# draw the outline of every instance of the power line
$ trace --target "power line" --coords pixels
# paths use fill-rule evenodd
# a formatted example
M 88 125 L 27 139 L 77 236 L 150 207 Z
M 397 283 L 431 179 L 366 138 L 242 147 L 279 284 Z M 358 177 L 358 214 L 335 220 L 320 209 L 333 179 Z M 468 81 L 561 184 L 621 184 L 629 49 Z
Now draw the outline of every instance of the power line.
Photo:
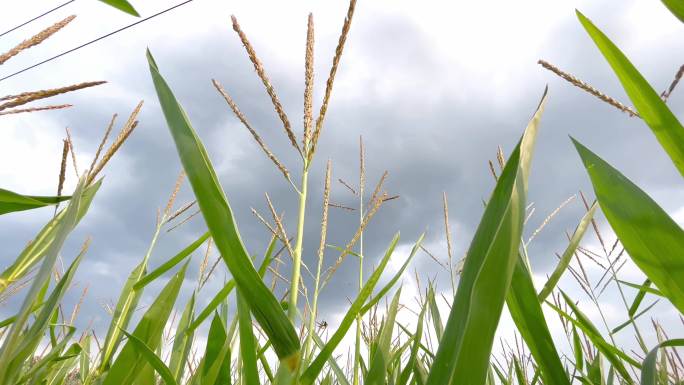
M 41 14 L 29 20 L 10 29 L 0 34 L 0 38 L 1 37 L 22 27 L 30 23 L 51 13 L 75 1 L 76 0 L 70 0 L 66 2 Z
M 171 7 L 163 10 L 157 13 L 108 33 L 71 49 L 37 63 L 11 74 L 7 76 L 0 78 L 0 82 L 15 76 L 49 62 L 63 56 L 87 46 L 139 24 L 156 17 L 182 6 L 193 1 L 194 0 L 186 0 Z

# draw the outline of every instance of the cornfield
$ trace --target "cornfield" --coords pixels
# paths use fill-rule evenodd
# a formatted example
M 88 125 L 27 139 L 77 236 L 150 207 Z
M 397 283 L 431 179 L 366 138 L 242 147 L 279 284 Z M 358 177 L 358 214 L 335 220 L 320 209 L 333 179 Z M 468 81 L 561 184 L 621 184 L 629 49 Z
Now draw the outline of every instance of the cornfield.
M 594 189 L 595 203 L 581 193 L 585 211 L 543 286 L 534 283 L 527 246 L 564 205 L 529 232 L 528 182 L 537 138 L 549 95 L 546 89 L 515 147 L 506 154 L 501 147 L 489 167 L 495 184 L 465 255 L 460 259 L 453 250 L 446 193 L 442 200 L 447 259 L 436 258 L 423 243 L 424 235 L 417 237 L 407 255 L 397 253 L 401 235 L 385 240 L 385 252 L 379 256 L 364 255 L 364 234 L 377 212 L 397 197 L 385 191 L 386 172 L 373 187 L 366 183 L 364 142 L 360 140 L 358 183 L 340 180 L 358 202 L 351 208 L 332 201 L 333 162 L 318 162 L 319 141 L 325 130 L 326 115 L 356 9 L 356 0 L 349 1 L 320 105 L 314 110 L 314 16 L 308 15 L 305 51 L 303 120 L 300 128 L 288 117 L 263 64 L 235 16 L 231 24 L 268 96 L 298 163 L 294 169 L 280 159 L 220 81 L 211 80 L 215 90 L 280 174 L 298 203 L 296 226 L 292 236 L 273 200 L 266 194 L 268 213 L 251 210 L 270 235 L 266 250 L 247 250 L 228 198 L 239 186 L 219 179 L 203 143 L 164 74 L 165 64 L 156 62 L 150 49 L 146 54 L 151 79 L 183 169 L 164 208 L 158 212 L 155 231 L 146 252 L 120 289 L 105 336 L 74 327 L 80 304 L 70 311 L 62 303 L 81 261 L 88 256 L 89 238 L 74 258 L 62 254 L 63 245 L 87 213 L 103 182 L 101 173 L 134 132 L 143 103 L 139 103 L 113 137 L 118 115 L 113 116 L 88 168 L 78 168 L 69 131 L 64 141 L 56 196 L 33 196 L 0 189 L 0 214 L 21 215 L 20 211 L 54 209 L 54 215 L 13 261 L 5 260 L 0 278 L 0 302 L 20 297 L 18 313 L 0 322 L 0 381 L 4 384 L 94 385 L 333 384 L 459 385 L 500 384 L 551 385 L 684 384 L 684 362 L 681 357 L 684 334 L 684 231 L 648 194 L 576 139 L 571 139 Z M 684 128 L 666 104 L 684 70 L 662 94 L 657 93 L 625 55 L 593 22 L 578 11 L 576 16 L 630 97 L 631 107 L 542 59 L 540 66 L 648 126 L 677 170 L 684 176 Z M 342 264 L 358 264 L 353 291 L 341 322 L 330 326 L 321 316 L 319 298 Z M 26 104 L 105 83 L 94 81 L 53 89 L 17 93 L 0 98 L 0 115 L 69 108 L 70 104 L 32 106 Z M 149 264 L 160 236 L 197 216 L 203 218 L 207 230 L 159 266 Z M 424 277 L 416 299 L 403 296 L 401 282 L 417 254 L 428 254 L 439 266 L 450 291 L 440 292 L 431 277 Z M 329 208 L 337 208 L 358 214 L 358 224 L 345 246 L 327 244 Z M 609 285 L 617 290 L 626 318 L 619 325 L 608 326 L 598 300 Z M 44 41 L 71 22 L 72 15 L 0 55 L 0 64 Z M 656 302 L 668 303 L 683 321 L 677 330 L 666 330 L 658 321 L 646 322 Z M 317 250 L 305 250 L 306 212 L 321 209 Z M 325 169 L 322 207 L 310 208 L 309 171 Z M 562 277 L 572 277 L 586 295 L 581 302 L 596 305 L 588 310 L 558 286 Z M 498 349 L 496 334 L 506 308 L 515 326 L 515 341 L 503 341 Z M 644 282 L 628 282 L 620 274 L 627 258 L 644 273 Z M 211 276 L 224 267 L 230 273 L 219 291 L 209 292 L 205 286 Z M 71 162 L 80 180 L 71 195 L 63 194 L 64 179 Z M 617 239 L 608 244 L 593 216 L 601 211 Z M 151 284 L 164 286 L 151 303 L 140 309 L 142 295 Z M 684 7 L 680 0 L 662 0 L 675 17 L 684 23 Z M 631 333 L 638 349 L 627 350 L 616 342 L 617 333 Z M 195 253 L 204 254 L 196 280 L 186 275 Z M 177 193 L 187 182 L 195 199 L 178 205 Z M 586 232 L 595 232 L 602 249 L 595 250 L 582 244 Z M 104 1 L 132 15 L 138 14 L 127 1 Z M 185 304 L 179 301 L 180 288 L 191 285 L 193 294 Z M 550 315 L 561 323 L 563 341 L 549 326 Z M 586 263 L 601 269 L 600 280 L 587 273 Z M 595 325 L 586 312 L 598 312 L 604 323 Z M 655 332 L 657 340 L 644 339 L 645 324 Z M 306 266 L 303 254 L 316 255 L 315 266 Z M 366 257 L 377 261 L 371 272 L 363 269 Z M 208 257 L 213 247 L 221 257 L 214 262 Z M 212 298 L 204 308 L 200 298 Z M 70 262 L 60 270 L 61 258 Z

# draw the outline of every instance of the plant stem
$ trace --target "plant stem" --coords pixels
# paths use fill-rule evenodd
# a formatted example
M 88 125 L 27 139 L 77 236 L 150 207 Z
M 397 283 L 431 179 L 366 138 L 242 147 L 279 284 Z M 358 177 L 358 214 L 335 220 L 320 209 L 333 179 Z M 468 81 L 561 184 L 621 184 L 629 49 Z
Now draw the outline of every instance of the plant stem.
M 288 306 L 288 316 L 294 324 L 297 314 L 297 303 L 299 284 L 301 272 L 301 262 L 303 243 L 305 217 L 308 185 L 308 165 L 305 161 L 302 172 L 302 176 L 299 197 L 299 209 L 297 229 L 297 235 L 293 258 L 293 264 L 291 280 L 290 294 Z
M 357 314 L 356 321 L 355 354 L 354 362 L 353 385 L 359 385 L 360 354 L 361 332 L 361 316 Z M 364 183 L 364 171 L 365 173 L 363 162 L 363 147 L 361 147 L 361 163 L 359 187 L 359 226 L 361 226 L 363 222 L 364 210 L 363 211 Z M 359 238 L 359 277 L 358 288 L 360 293 L 363 286 L 363 231 L 362 231 Z

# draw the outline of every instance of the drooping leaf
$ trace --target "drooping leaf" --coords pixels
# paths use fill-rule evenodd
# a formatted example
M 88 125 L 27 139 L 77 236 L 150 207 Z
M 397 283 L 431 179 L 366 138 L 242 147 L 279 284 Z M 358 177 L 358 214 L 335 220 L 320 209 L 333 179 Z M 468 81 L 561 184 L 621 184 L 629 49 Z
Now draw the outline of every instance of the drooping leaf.
M 56 261 L 65 241 L 78 222 L 78 214 L 85 181 L 83 177 L 77 186 L 72 199 L 63 213 L 55 223 L 51 239 L 46 246 L 42 262 L 24 298 L 22 305 L 10 330 L 4 336 L 4 340 L 0 352 L 0 377 L 5 381 L 10 382 L 14 380 L 18 374 L 18 368 L 15 364 L 22 364 L 23 360 L 17 363 L 14 359 L 21 350 L 27 341 L 22 339 L 23 332 L 32 310 L 36 303 L 42 302 L 42 294 L 47 288 L 46 284 L 49 280 Z M 48 308 L 43 307 L 41 319 L 47 320 L 54 310 L 54 307 Z
M 56 204 L 70 199 L 70 196 L 53 197 L 39 196 L 26 196 L 7 190 L 0 188 L 0 215 L 8 213 L 33 209 Z
M 0 292 L 4 291 L 10 284 L 19 280 L 23 277 L 46 256 L 48 251 L 53 243 L 57 239 L 58 231 L 61 227 L 67 213 L 68 205 L 67 208 L 63 209 L 41 229 L 37 236 L 30 242 L 10 266 L 5 269 L 0 276 Z M 77 205 L 76 220 L 75 226 L 81 220 L 88 210 L 95 195 L 101 186 L 102 180 L 98 181 L 85 188 L 81 194 L 79 204 Z
M 591 179 L 599 204 L 609 223 L 634 263 L 641 269 L 665 297 L 669 299 L 681 313 L 684 313 L 684 231 L 659 205 L 637 186 L 602 159 L 578 142 L 572 139 Z

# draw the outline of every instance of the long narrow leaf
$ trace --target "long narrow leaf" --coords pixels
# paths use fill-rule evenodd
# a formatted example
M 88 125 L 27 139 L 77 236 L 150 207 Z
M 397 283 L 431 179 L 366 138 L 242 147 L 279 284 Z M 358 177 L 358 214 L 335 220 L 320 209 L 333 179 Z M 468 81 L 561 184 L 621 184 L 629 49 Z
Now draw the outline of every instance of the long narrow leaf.
M 242 373 L 245 383 L 250 384 L 258 384 L 259 380 L 257 364 L 257 351 L 255 338 L 253 330 L 251 315 L 249 309 L 240 290 L 236 290 L 239 332 L 240 338 L 240 357 L 242 361 Z
M 516 265 L 507 299 L 507 306 L 519 332 L 526 343 L 540 370 L 540 374 L 545 384 L 570 385 L 570 383 L 546 322 L 540 303 L 537 297 L 531 275 L 521 255 Z
M 133 290 L 139 290 L 165 273 L 177 265 L 198 248 L 210 237 L 210 233 L 206 232 L 195 241 L 182 250 L 177 254 L 161 265 L 158 268 L 147 274 L 133 285 Z
M 148 61 L 151 74 L 161 106 L 171 133 L 176 144 L 177 150 L 206 222 L 217 247 L 257 321 L 271 342 L 277 355 L 292 371 L 299 366 L 300 354 L 300 342 L 294 327 L 283 311 L 278 301 L 259 276 L 252 263 L 241 239 L 232 211 L 202 143 L 192 127 L 185 113 L 160 73 L 154 60 L 148 50 Z
M 517 261 L 525 208 L 525 199 L 530 163 L 540 119 L 546 99 L 546 91 L 520 142 L 511 155 L 488 203 L 467 254 L 463 270 L 448 320 L 427 380 L 427 385 L 440 385 L 446 383 L 480 384 L 485 382 L 493 340 Z
M 659 383 L 656 380 L 657 366 L 656 368 L 657 360 L 657 354 L 660 348 L 671 347 L 680 347 L 684 346 L 684 339 L 672 339 L 660 343 L 654 348 L 650 351 L 644 360 L 643 363 L 641 375 L 641 385 L 655 385 Z
M 143 316 L 132 334 L 145 343 L 153 352 L 159 347 L 163 330 L 169 318 L 184 279 L 187 266 L 187 263 L 176 275 L 172 277 Z M 111 366 L 101 385 L 130 385 L 139 379 L 139 375 L 145 367 L 146 362 L 141 360 L 142 354 L 130 340 L 123 347 Z
M 614 168 L 581 144 L 573 139 L 576 148 L 591 179 L 599 204 L 609 223 L 633 261 L 665 296 L 675 305 L 680 312 L 684 313 L 684 230 L 652 199 L 643 191 Z
M 7 190 L 0 188 L 0 215 L 8 213 L 33 209 L 56 204 L 67 200 L 71 198 L 70 196 L 53 197 L 37 196 L 26 196 Z
M 178 385 L 173 375 L 168 367 L 164 363 L 145 343 L 137 337 L 125 331 L 123 331 L 128 340 L 132 345 L 142 356 L 142 358 L 146 360 L 160 376 L 166 385 Z
M 99 0 L 102 2 L 120 10 L 120 11 L 124 12 L 133 16 L 139 17 L 140 15 L 139 14 L 130 3 L 126 0 Z

